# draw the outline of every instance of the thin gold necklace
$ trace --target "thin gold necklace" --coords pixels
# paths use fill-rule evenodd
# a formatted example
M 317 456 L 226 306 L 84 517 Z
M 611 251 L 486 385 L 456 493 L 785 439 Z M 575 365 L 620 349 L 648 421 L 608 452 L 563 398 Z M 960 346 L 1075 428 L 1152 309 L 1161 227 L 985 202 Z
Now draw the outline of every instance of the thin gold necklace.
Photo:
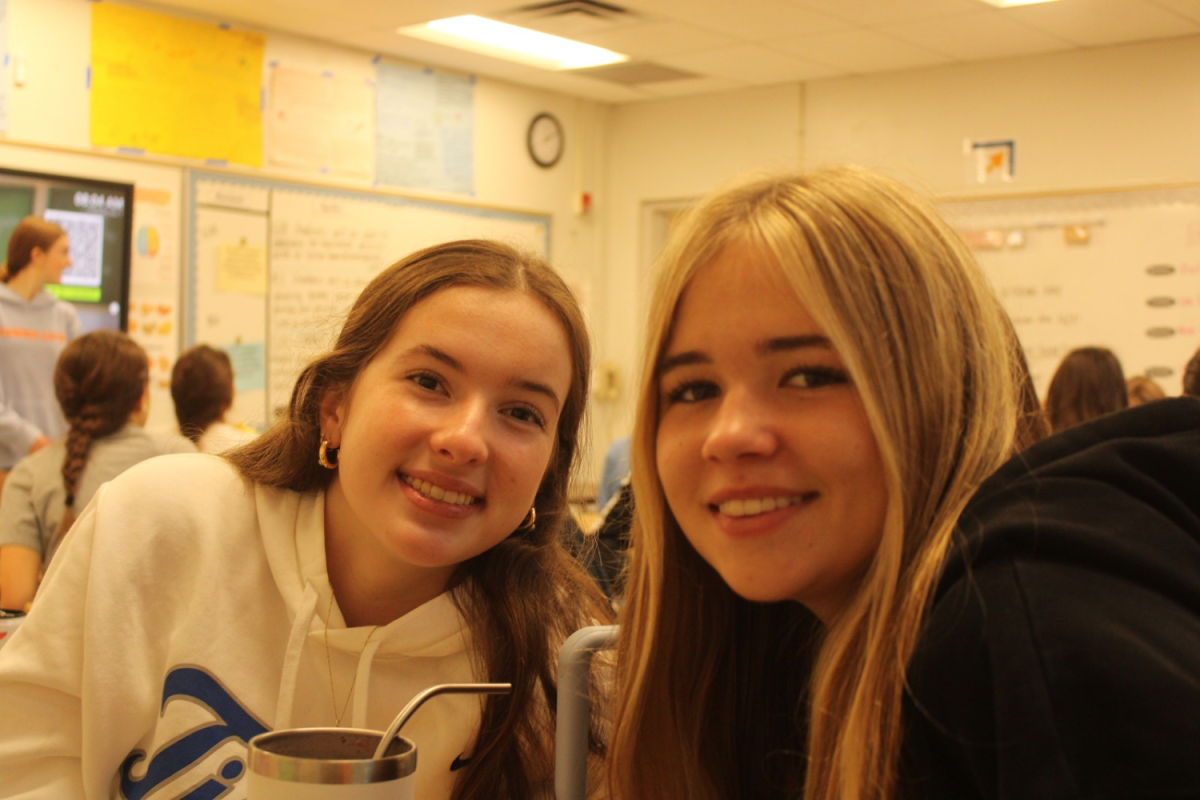
M 328 634 L 334 597 L 331 585 L 330 590 L 330 599 L 327 610 L 324 634 L 324 640 L 332 703 L 335 716 L 335 727 L 341 727 L 341 722 L 352 696 L 357 677 L 358 669 L 357 665 L 345 700 L 339 713 L 332 671 Z M 375 625 L 368 635 L 359 654 L 360 659 L 372 637 L 379 627 Z

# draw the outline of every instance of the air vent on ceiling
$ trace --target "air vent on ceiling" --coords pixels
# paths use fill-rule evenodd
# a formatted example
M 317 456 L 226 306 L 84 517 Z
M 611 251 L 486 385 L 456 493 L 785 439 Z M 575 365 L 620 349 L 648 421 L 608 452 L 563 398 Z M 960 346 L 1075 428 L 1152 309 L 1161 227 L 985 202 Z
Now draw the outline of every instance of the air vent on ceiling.
M 600 31 L 642 20 L 638 16 L 618 6 L 596 0 L 557 0 L 555 1 L 523 6 L 503 14 L 501 20 L 557 35 L 568 36 Z

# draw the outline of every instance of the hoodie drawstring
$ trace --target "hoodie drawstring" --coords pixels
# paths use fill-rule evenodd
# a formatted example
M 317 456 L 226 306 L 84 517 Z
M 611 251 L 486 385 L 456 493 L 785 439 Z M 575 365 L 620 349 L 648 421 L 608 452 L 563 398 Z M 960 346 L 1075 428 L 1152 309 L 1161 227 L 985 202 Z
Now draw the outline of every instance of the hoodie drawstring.
M 380 638 L 368 641 L 361 654 L 357 669 L 355 683 L 355 692 L 351 725 L 356 728 L 364 728 L 366 724 L 367 707 L 369 692 L 369 675 L 375 654 L 384 642 L 385 636 Z M 396 709 L 394 713 L 399 713 L 400 709 Z
M 316 588 L 310 583 L 306 583 L 303 595 L 300 601 L 289 638 L 281 675 L 280 688 L 276 708 L 275 730 L 280 730 L 290 727 L 296 691 L 296 686 L 303 647 L 314 617 L 319 597 Z

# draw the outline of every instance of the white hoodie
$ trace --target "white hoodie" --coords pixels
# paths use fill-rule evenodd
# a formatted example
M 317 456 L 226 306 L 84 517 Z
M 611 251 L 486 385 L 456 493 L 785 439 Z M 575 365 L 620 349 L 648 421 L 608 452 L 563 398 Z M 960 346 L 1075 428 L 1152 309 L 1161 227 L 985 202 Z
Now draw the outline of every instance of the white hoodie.
M 102 488 L 74 525 L 42 584 L 32 613 L 0 653 L 0 798 L 245 798 L 246 740 L 263 730 L 331 725 L 354 687 L 343 726 L 383 730 L 413 696 L 436 683 L 477 681 L 470 664 L 469 629 L 446 593 L 376 631 L 367 642 L 370 627 L 347 628 L 334 601 L 325 650 L 325 615 L 331 599 L 324 552 L 323 493 L 299 493 L 250 485 L 223 459 L 204 455 L 172 455 L 144 461 Z M 425 703 L 401 732 L 418 746 L 417 798 L 448 798 L 457 774 L 451 768 L 471 756 L 482 701 L 474 695 L 445 695 Z

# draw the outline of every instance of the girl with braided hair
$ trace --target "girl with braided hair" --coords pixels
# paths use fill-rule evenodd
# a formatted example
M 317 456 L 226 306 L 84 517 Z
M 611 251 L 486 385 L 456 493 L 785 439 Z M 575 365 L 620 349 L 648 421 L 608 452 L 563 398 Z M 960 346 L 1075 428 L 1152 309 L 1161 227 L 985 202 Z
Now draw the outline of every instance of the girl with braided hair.
M 77 511 L 83 509 L 100 485 L 137 463 L 160 454 L 195 451 L 195 447 L 183 437 L 151 435 L 142 428 L 148 411 L 148 369 L 146 352 L 126 335 L 115 331 L 101 330 L 83 335 L 69 344 L 57 361 L 53 383 L 60 408 L 69 425 L 66 438 L 20 461 L 11 474 L 0 499 L 0 608 L 22 609 L 31 602 L 42 570 L 73 523 Z

